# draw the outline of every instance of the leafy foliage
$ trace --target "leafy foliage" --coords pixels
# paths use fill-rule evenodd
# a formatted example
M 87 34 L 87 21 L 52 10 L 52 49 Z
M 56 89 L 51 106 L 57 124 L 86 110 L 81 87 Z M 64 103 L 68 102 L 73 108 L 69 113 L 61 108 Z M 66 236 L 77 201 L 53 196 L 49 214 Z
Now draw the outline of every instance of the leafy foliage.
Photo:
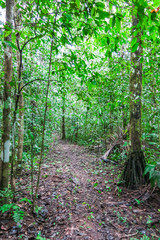
M 13 220 L 17 223 L 19 223 L 22 219 L 23 221 L 24 211 L 21 210 L 20 207 L 13 203 L 10 204 L 5 204 L 1 206 L 0 207 L 0 211 L 3 213 L 10 211 L 11 211 L 11 213 Z
M 66 139 L 87 146 L 97 146 L 105 149 L 109 138 L 118 134 L 120 127 L 124 132 L 129 121 L 129 80 L 131 68 L 130 53 L 135 52 L 139 46 L 138 40 L 139 27 L 134 33 L 134 37 L 131 41 L 131 27 L 132 7 L 128 1 L 111 1 L 107 2 L 102 0 L 90 1 L 77 0 L 73 1 L 30 1 L 16 1 L 16 7 L 21 18 L 20 29 L 12 29 L 8 27 L 6 33 L 0 28 L 0 76 L 1 80 L 0 89 L 2 93 L 4 75 L 3 62 L 4 48 L 7 44 L 13 48 L 13 76 L 11 84 L 12 88 L 12 123 L 14 118 L 15 98 L 18 94 L 17 59 L 17 36 L 19 36 L 19 48 L 23 52 L 22 59 L 23 70 L 21 83 L 23 96 L 25 101 L 24 109 L 24 136 L 23 159 L 23 168 L 31 171 L 31 158 L 33 162 L 34 171 L 38 169 L 40 151 L 44 109 L 46 94 L 46 77 L 48 73 L 49 51 L 49 45 L 51 38 L 55 39 L 52 51 L 51 88 L 49 93 L 47 110 L 47 119 L 45 133 L 45 154 L 49 148 L 52 141 L 52 134 L 55 132 L 62 136 L 62 119 L 64 119 L 65 133 Z M 140 24 L 143 31 L 142 41 L 144 51 L 141 60 L 143 64 L 142 129 L 142 137 L 143 145 L 148 147 L 145 151 L 146 160 L 150 165 L 146 166 L 145 174 L 149 173 L 152 185 L 160 185 L 158 165 L 158 151 L 160 140 L 160 121 L 159 106 L 160 98 L 159 94 L 160 90 L 159 65 L 160 36 L 159 13 L 151 14 L 151 8 L 158 6 L 158 1 L 154 1 L 153 7 L 151 1 L 134 1 L 136 7 L 135 14 L 140 14 Z M 121 158 L 125 160 L 127 154 L 116 151 L 112 156 L 114 160 Z M 12 42 L 4 42 L 4 35 L 12 33 Z M 15 139 L 16 152 L 18 147 L 18 134 L 16 130 Z M 2 121 L 3 110 L 0 106 L 0 121 Z M 11 193 L 6 190 L 5 197 L 11 197 Z M 15 130 L 19 126 L 19 122 L 15 121 Z M 4 9 L 6 4 L 1 0 L 1 5 Z M 3 103 L 3 97 L 0 95 L 0 102 Z M 0 135 L 2 135 L 2 128 L 0 128 Z M 16 113 L 19 117 L 19 108 Z M 17 157 L 14 164 L 16 165 Z
M 145 169 L 144 174 L 148 174 L 149 172 L 149 177 L 151 184 L 152 188 L 153 187 L 157 184 L 157 185 L 160 189 L 160 162 L 156 162 L 156 163 L 155 165 L 149 164 L 147 165 Z

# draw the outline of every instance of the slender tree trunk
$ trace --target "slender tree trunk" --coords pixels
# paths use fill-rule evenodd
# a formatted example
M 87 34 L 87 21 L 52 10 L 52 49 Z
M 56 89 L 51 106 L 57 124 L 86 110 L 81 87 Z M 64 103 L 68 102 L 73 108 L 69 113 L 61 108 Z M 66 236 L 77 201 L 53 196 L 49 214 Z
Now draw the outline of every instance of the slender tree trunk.
M 24 129 L 24 109 L 23 111 L 24 105 L 23 94 L 21 91 L 19 101 L 19 111 L 18 128 L 18 147 L 17 151 L 18 149 L 17 156 L 17 166 L 18 171 L 21 171 L 22 169 L 22 159 L 23 149 L 23 145 Z
M 17 171 L 20 172 L 21 172 L 22 168 L 22 162 L 23 144 L 24 124 L 24 109 L 23 111 L 24 106 L 23 91 L 20 91 L 23 82 L 22 81 L 22 50 L 20 50 L 19 45 L 19 34 L 18 32 L 16 38 L 18 50 L 17 51 L 17 67 L 18 85 L 18 93 L 20 90 L 18 106 L 19 108 L 18 126 L 18 140 L 17 157 Z M 21 22 L 21 14 L 18 9 L 16 9 L 15 24 L 17 30 L 19 31 Z
M 23 145 L 24 127 L 24 106 L 23 91 L 20 91 L 22 85 L 22 59 L 21 52 L 17 52 L 17 56 L 18 74 L 18 93 L 20 90 L 19 97 L 18 105 L 19 109 L 18 126 L 18 141 L 17 158 L 17 170 L 20 171 L 22 170 L 22 161 Z
M 35 203 L 38 192 L 40 180 L 41 172 L 41 168 L 43 156 L 44 148 L 45 129 L 46 123 L 47 106 L 48 104 L 48 96 L 49 92 L 50 80 L 51 69 L 52 57 L 53 41 L 53 40 L 52 38 L 51 43 L 50 55 L 49 68 L 48 78 L 47 87 L 46 98 L 45 103 L 45 107 L 43 123 L 42 137 L 41 146 L 40 157 L 38 171 L 38 175 L 36 187 L 34 196 L 33 197 L 33 206 L 32 211 L 34 212 Z
M 62 140 L 66 139 L 65 128 L 65 93 L 64 96 L 62 98 L 62 125 L 61 129 L 62 133 Z
M 110 135 L 113 135 L 113 111 L 110 106 L 109 119 L 109 129 Z M 110 101 L 111 101 L 111 100 L 110 99 Z
M 131 189 L 135 189 L 144 184 L 145 182 L 145 178 L 143 175 L 145 167 L 145 162 L 143 153 L 141 149 L 141 108 L 142 86 L 142 65 L 141 61 L 143 49 L 142 48 L 141 41 L 142 33 L 141 29 L 139 25 L 139 17 L 137 12 L 137 16 L 135 16 L 135 12 L 132 18 L 132 40 L 135 36 L 133 34 L 138 28 L 139 32 L 137 36 L 137 43 L 139 44 L 137 49 L 134 53 L 134 51 L 132 47 L 131 60 L 131 64 L 130 87 L 130 132 L 131 148 L 128 159 L 125 166 L 124 171 L 122 175 L 122 179 L 124 180 L 125 186 Z
M 8 45 L 6 45 L 4 57 L 4 74 L 5 72 L 4 79 L 4 96 L 3 121 L 2 145 L 1 157 L 0 164 L 0 188 L 3 190 L 8 187 L 8 178 L 9 162 L 10 142 L 10 128 L 11 130 L 10 121 L 10 117 L 11 110 L 10 106 L 11 102 L 11 86 L 10 84 L 12 80 L 12 48 Z M 6 0 L 6 23 L 10 29 L 13 25 L 14 0 Z M 9 36 L 5 37 L 5 41 L 11 41 L 11 33 Z
M 75 137 L 75 140 L 77 143 L 78 137 L 79 126 L 78 121 L 78 117 L 76 115 L 75 120 L 75 130 L 74 131 L 75 135 L 74 133 Z
M 11 187 L 13 192 L 15 192 L 15 176 L 16 172 L 21 170 L 21 166 L 23 147 L 23 119 L 24 113 L 23 109 L 24 105 L 23 100 L 23 95 L 22 91 L 20 91 L 22 84 L 22 49 L 20 49 L 19 38 L 19 34 L 18 32 L 16 36 L 17 48 L 18 48 L 17 53 L 17 66 L 18 86 L 18 93 L 16 94 L 15 105 L 12 130 L 12 136 L 13 142 L 12 146 L 11 163 Z M 16 147 L 15 143 L 16 141 L 17 121 L 17 111 L 19 107 L 18 132 L 18 145 L 17 160 L 16 169 L 15 171 L 16 155 Z M 19 28 L 21 20 L 21 14 L 17 12 L 19 11 L 16 8 L 15 13 L 16 11 L 15 22 L 15 27 L 18 31 L 19 29 Z
M 125 108 L 123 104 L 122 107 L 122 126 L 123 130 L 125 130 L 127 126 L 127 117 L 125 112 Z
M 32 121 L 31 122 L 31 134 L 32 132 L 31 141 L 31 150 L 30 148 L 31 154 L 31 197 L 33 200 L 34 185 L 34 168 L 33 159 L 34 155 L 33 151 L 34 147 L 35 136 L 34 129 L 34 115 L 35 117 L 34 109 L 34 105 L 32 101 L 31 102 L 32 112 L 31 117 Z

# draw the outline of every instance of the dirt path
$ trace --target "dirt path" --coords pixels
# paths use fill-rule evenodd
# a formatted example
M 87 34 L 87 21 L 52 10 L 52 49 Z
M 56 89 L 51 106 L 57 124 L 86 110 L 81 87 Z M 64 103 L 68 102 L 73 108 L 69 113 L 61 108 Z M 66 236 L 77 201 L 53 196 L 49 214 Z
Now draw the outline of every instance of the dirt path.
M 53 229 L 53 234 L 50 239 L 90 239 L 105 239 L 100 231 L 99 226 L 99 219 L 97 222 L 95 214 L 97 210 L 98 205 L 100 205 L 100 201 L 101 197 L 93 192 L 93 184 L 97 183 L 97 177 L 88 170 L 92 168 L 89 166 L 95 164 L 96 160 L 96 156 L 85 151 L 83 147 L 78 146 L 74 144 L 69 144 L 63 141 L 59 141 L 58 145 L 53 147 L 53 151 L 50 153 L 50 157 L 53 158 L 55 164 L 51 167 L 50 172 L 50 178 L 52 178 L 54 191 L 52 194 L 56 197 L 52 201 L 52 205 L 57 205 L 57 202 L 59 202 L 59 207 L 55 209 L 56 219 L 56 223 L 61 227 L 57 227 L 57 234 Z M 60 179 L 56 177 L 59 175 Z
M 154 224 L 155 228 L 152 227 L 152 220 L 160 218 L 157 207 L 160 206 L 148 196 L 148 202 L 143 203 L 140 198 L 138 205 L 135 200 L 140 196 L 147 198 L 148 190 L 144 188 L 140 191 L 129 191 L 121 187 L 117 187 L 118 175 L 121 171 L 120 165 L 107 165 L 97 160 L 97 156 L 83 147 L 60 140 L 54 139 L 54 143 L 49 153 L 45 159 L 43 164 L 41 178 L 39 193 L 37 203 L 37 213 L 34 217 L 31 213 L 31 206 L 26 202 L 22 202 L 20 206 L 26 212 L 21 229 L 17 229 L 14 223 L 10 221 L 6 228 L 6 220 L 2 219 L 0 231 L 0 239 L 22 239 L 29 240 L 36 239 L 37 234 L 45 239 L 62 240 L 69 240 L 67 239 L 77 240 L 81 239 L 86 240 L 100 240 L 139 239 L 145 234 L 157 240 L 160 235 L 160 230 L 159 225 Z M 23 186 L 24 184 L 24 191 L 22 191 L 22 186 L 20 186 L 19 198 L 30 198 L 29 194 L 30 190 L 30 184 L 29 177 L 30 173 L 29 170 L 27 176 L 25 175 L 20 179 Z M 131 200 L 134 204 L 128 204 Z M 152 200 L 152 207 L 149 201 Z M 42 240 L 43 238 L 37 238 Z

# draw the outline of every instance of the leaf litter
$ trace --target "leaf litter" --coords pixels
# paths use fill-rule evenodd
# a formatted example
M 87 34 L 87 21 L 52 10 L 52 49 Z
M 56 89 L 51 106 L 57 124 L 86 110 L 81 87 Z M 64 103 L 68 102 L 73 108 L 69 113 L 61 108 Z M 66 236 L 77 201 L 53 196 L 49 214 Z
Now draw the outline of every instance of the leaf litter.
M 58 144 L 53 144 L 49 153 L 43 162 L 39 192 L 37 200 L 37 207 L 34 216 L 31 210 L 31 204 L 26 201 L 22 201 L 19 205 L 19 200 L 23 198 L 30 199 L 30 173 L 24 171 L 20 178 L 21 184 L 17 186 L 16 199 L 18 204 L 25 213 L 24 218 L 19 227 L 12 219 L 9 213 L 0 214 L 0 240 L 11 239 L 21 239 L 30 240 L 34 239 L 77 240 L 81 239 L 86 240 L 100 240 L 141 239 L 146 235 L 150 239 L 160 239 L 160 202 L 159 198 L 160 192 L 156 187 L 154 191 L 148 186 L 143 186 L 143 188 L 138 190 L 128 190 L 118 185 L 119 180 L 119 176 L 124 165 L 112 165 L 112 163 L 107 163 L 99 161 L 99 156 L 85 148 L 59 139 Z M 36 171 L 33 176 L 36 180 Z

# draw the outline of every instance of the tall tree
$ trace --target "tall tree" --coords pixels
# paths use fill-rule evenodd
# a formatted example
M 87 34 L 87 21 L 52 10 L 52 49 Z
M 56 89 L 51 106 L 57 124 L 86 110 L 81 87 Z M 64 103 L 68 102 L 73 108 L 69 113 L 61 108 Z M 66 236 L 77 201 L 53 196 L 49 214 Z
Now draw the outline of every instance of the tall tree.
M 142 144 L 141 143 L 141 109 L 142 87 L 142 60 L 141 62 L 143 52 L 142 43 L 142 34 L 143 34 L 141 26 L 142 11 L 143 7 L 142 8 L 139 1 L 133 1 L 132 16 L 132 35 L 131 48 L 132 46 L 131 53 L 131 62 L 130 85 L 130 135 L 131 147 L 128 159 L 126 163 L 122 177 L 125 183 L 125 186 L 132 189 L 137 188 L 145 183 L 145 178 L 143 174 L 144 173 L 145 165 L 144 155 L 141 149 Z
M 3 112 L 3 124 L 2 143 L 2 147 L 0 165 L 0 187 L 2 190 L 6 188 L 8 188 L 8 176 L 9 162 L 10 142 L 10 129 L 11 129 L 10 125 L 10 121 L 11 107 L 10 108 L 11 100 L 11 91 L 12 71 L 12 55 L 11 40 L 11 36 L 13 25 L 14 2 L 14 1 L 15 0 L 6 0 L 6 15 L 5 36 L 5 41 L 6 45 L 4 53 L 4 74 L 5 72 L 4 79 L 4 94 L 3 99 L 4 103 Z

